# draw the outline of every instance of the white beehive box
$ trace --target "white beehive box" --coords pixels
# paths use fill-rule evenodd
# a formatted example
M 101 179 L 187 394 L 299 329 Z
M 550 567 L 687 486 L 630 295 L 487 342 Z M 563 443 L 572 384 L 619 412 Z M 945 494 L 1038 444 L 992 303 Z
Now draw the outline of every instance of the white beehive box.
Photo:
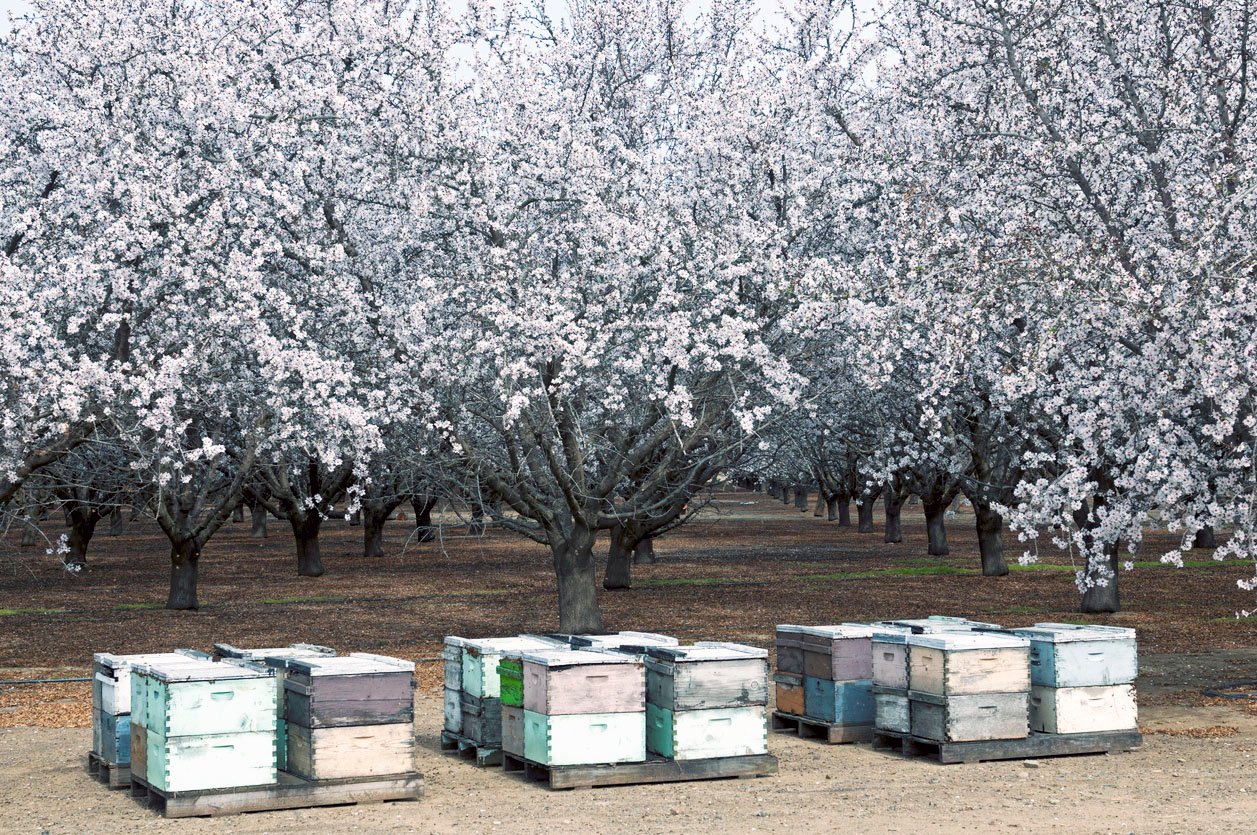
M 1120 685 L 1057 688 L 1038 686 L 1031 687 L 1029 715 L 1031 730 L 1048 733 L 1061 734 L 1093 733 L 1128 730 L 1137 728 L 1137 706 L 1134 686 Z
M 1029 641 L 1012 635 L 974 632 L 908 636 L 907 641 L 909 652 L 909 688 L 912 692 L 946 696 L 992 693 L 1028 693 L 1030 686 L 1029 657 Z
M 1083 687 L 1130 684 L 1135 681 L 1138 666 L 1135 630 L 1126 628 L 1049 623 L 1043 623 L 1027 628 L 1012 630 L 1013 634 L 1030 640 L 1031 679 L 1034 685 L 1053 687 Z

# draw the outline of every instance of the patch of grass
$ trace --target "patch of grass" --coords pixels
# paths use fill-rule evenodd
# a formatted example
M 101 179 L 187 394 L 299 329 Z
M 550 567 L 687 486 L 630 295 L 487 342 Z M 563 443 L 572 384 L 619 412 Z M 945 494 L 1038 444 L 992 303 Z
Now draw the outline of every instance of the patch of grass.
M 1234 567 L 1241 564 L 1233 560 L 1225 561 L 1211 560 L 1184 560 L 1183 565 L 1184 568 L 1203 568 L 1224 567 L 1229 566 Z M 1162 563 L 1158 560 L 1140 560 L 1134 562 L 1135 568 L 1176 568 L 1168 564 Z
M 882 569 L 874 569 L 861 571 L 798 575 L 798 579 L 812 581 L 849 580 L 870 579 L 893 576 L 967 575 L 977 574 L 977 570 L 944 565 L 918 565 L 916 566 L 900 566 Z
M 0 616 L 10 616 L 36 614 L 62 614 L 68 611 L 66 609 L 18 608 L 0 608 Z
M 1010 571 L 1052 571 L 1075 572 L 1076 570 L 1073 566 L 1047 563 L 1031 563 L 1023 565 L 1015 562 L 1008 565 Z
M 164 608 L 164 604 L 156 602 L 140 602 L 136 603 L 124 603 L 115 605 L 114 608 L 118 610 L 127 611 L 152 610 Z
M 271 598 L 263 599 L 259 602 L 266 605 L 280 605 L 310 603 L 339 603 L 346 602 L 348 598 L 333 596 L 294 596 L 292 597 Z

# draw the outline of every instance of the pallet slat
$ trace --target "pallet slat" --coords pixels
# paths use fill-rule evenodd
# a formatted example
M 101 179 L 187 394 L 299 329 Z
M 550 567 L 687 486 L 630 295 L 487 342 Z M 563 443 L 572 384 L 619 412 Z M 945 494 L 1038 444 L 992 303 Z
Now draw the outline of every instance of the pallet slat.
M 679 761 L 663 759 L 652 759 L 643 762 L 596 766 L 545 766 L 511 755 L 505 755 L 503 759 L 504 771 L 523 774 L 527 779 L 547 782 L 550 789 L 565 789 L 732 778 L 746 778 L 768 776 L 778 773 L 777 759 L 770 754 L 742 757 L 732 757 Z
M 800 716 L 774 711 L 770 720 L 771 730 L 775 732 L 796 733 L 799 737 L 809 739 L 820 739 L 830 744 L 845 744 L 871 741 L 875 730 L 872 725 L 840 725 Z
M 169 793 L 160 791 L 139 780 L 132 780 L 131 795 L 146 803 L 168 818 L 214 816 L 335 805 L 418 800 L 422 794 L 423 778 L 420 773 L 412 773 L 362 779 L 307 781 L 282 772 L 279 784 L 210 791 Z
M 1053 734 L 1035 733 L 1020 739 L 948 743 L 942 743 L 905 734 L 877 730 L 873 739 L 875 746 L 886 748 L 899 748 L 905 756 L 930 756 L 943 764 L 969 763 L 994 760 L 1033 759 L 1048 757 L 1117 752 L 1134 750 L 1142 745 L 1142 736 L 1137 730 L 1086 734 Z

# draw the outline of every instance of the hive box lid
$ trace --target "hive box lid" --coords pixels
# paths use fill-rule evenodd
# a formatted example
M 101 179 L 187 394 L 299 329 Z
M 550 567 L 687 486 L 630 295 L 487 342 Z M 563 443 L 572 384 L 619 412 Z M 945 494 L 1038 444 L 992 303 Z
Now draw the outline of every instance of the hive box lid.
M 621 649 L 642 652 L 651 647 L 680 645 L 678 639 L 662 634 L 631 631 L 622 631 L 614 634 L 594 635 L 570 635 L 570 643 L 573 648 Z
M 444 645 L 450 647 L 461 648 L 466 645 L 468 639 L 457 636 L 446 636 L 444 639 Z
M 1011 635 L 986 632 L 946 632 L 931 634 L 915 634 L 907 636 L 906 643 L 911 646 L 916 646 L 940 649 L 947 651 L 957 651 L 1012 648 L 1029 648 L 1029 639 Z
M 478 639 L 464 639 L 462 646 L 484 654 L 500 654 L 507 651 L 522 651 L 563 648 L 566 644 L 553 638 L 543 636 L 522 635 L 509 637 Z
M 345 656 L 326 656 L 314 658 L 297 658 L 287 659 L 285 665 L 289 669 L 300 671 L 312 677 L 318 677 L 344 675 L 362 675 L 413 672 L 414 668 L 413 662 L 397 658 L 366 653 L 351 653 Z
M 835 625 L 807 626 L 788 624 L 783 624 L 776 627 L 777 632 L 805 634 L 827 638 L 867 638 L 873 635 L 873 627 L 866 624 L 844 623 Z
M 253 659 L 258 660 L 269 658 L 300 658 L 326 656 L 336 656 L 336 651 L 331 648 L 319 645 L 300 643 L 291 644 L 286 647 L 243 649 L 224 643 L 216 643 L 213 648 L 221 656 L 228 658 Z
M 665 647 L 652 647 L 647 650 L 647 656 L 652 659 L 662 660 L 680 663 L 758 659 L 767 659 L 768 654 L 767 650 L 740 644 L 721 642 L 699 642 L 691 646 Z
M 205 659 L 186 658 L 181 661 L 167 661 L 132 665 L 133 670 L 163 682 L 184 682 L 250 679 L 271 677 L 275 674 L 271 669 L 237 659 L 229 659 L 221 663 Z
M 173 652 L 123 655 L 108 653 L 93 653 L 93 661 L 105 668 L 117 670 L 126 669 L 137 664 L 165 662 L 176 662 L 190 659 L 209 659 L 208 655 L 197 650 L 181 649 Z
M 562 667 L 601 664 L 636 664 L 640 665 L 640 661 L 628 655 L 591 649 L 553 649 L 538 651 L 528 651 L 521 653 L 522 660 L 547 667 Z
M 1130 628 L 1052 623 L 1038 623 L 1031 627 L 1009 630 L 1013 634 L 1036 641 L 1054 643 L 1112 641 L 1134 641 L 1136 637 L 1135 630 Z

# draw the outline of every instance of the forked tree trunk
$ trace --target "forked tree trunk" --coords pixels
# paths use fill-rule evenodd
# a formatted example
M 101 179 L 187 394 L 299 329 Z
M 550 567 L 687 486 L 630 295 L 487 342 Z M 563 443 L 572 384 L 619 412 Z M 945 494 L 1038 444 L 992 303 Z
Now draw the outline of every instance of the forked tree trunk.
M 436 504 L 436 499 L 428 496 L 412 497 L 411 502 L 415 517 L 416 539 L 420 542 L 429 542 L 434 540 L 436 536 L 431 517 Z
M 324 572 L 319 545 L 319 532 L 321 525 L 321 520 L 317 512 L 309 511 L 301 518 L 291 522 L 295 540 L 299 576 L 314 577 L 322 576 Z
M 172 543 L 171 556 L 171 568 L 169 593 L 166 608 L 174 610 L 194 610 L 198 608 L 197 582 L 198 576 L 199 551 L 194 542 Z
M 364 544 L 364 557 L 369 558 L 380 558 L 384 556 L 383 539 L 383 530 L 388 514 L 388 510 L 381 508 L 372 508 L 364 505 L 361 514 Z
M 626 527 L 621 525 L 611 529 L 606 572 L 603 583 L 603 588 L 609 590 L 626 590 L 631 588 L 631 569 L 634 543 L 631 543 Z
M 637 542 L 633 550 L 633 562 L 636 564 L 654 564 L 657 560 L 653 544 L 653 537 L 648 536 Z
M 260 502 L 256 502 L 251 505 L 250 511 L 251 519 L 251 529 L 250 534 L 252 538 L 257 539 L 266 538 L 268 534 L 267 529 L 267 510 Z
M 1002 517 L 987 502 L 974 502 L 973 507 L 976 519 L 976 529 L 979 546 L 983 576 L 1005 576 L 1010 572 L 1004 558 L 1002 544 Z
M 78 506 L 70 511 L 70 533 L 68 539 L 69 553 L 66 558 L 66 563 L 70 565 L 85 566 L 87 562 L 87 550 L 97 525 L 101 517 L 96 509 L 88 509 Z
M 857 499 L 858 521 L 858 532 L 863 533 L 869 533 L 874 532 L 874 516 L 875 498 L 870 496 Z
M 923 509 L 926 521 L 928 541 L 928 554 L 932 556 L 945 556 L 949 554 L 949 548 L 946 534 L 945 517 L 949 503 L 937 500 L 927 501 L 923 500 Z
M 1193 548 L 1200 549 L 1211 549 L 1216 548 L 1216 538 L 1213 526 L 1205 526 L 1196 533 L 1193 542 Z
M 902 543 L 901 515 L 903 500 L 899 498 L 891 491 L 883 492 L 883 497 L 885 516 L 885 522 L 884 543 Z
M 551 546 L 558 585 L 560 631 L 572 634 L 594 634 L 602 631 L 602 622 L 597 596 L 596 561 L 593 556 L 594 532 L 579 530 L 565 540 L 557 541 Z

